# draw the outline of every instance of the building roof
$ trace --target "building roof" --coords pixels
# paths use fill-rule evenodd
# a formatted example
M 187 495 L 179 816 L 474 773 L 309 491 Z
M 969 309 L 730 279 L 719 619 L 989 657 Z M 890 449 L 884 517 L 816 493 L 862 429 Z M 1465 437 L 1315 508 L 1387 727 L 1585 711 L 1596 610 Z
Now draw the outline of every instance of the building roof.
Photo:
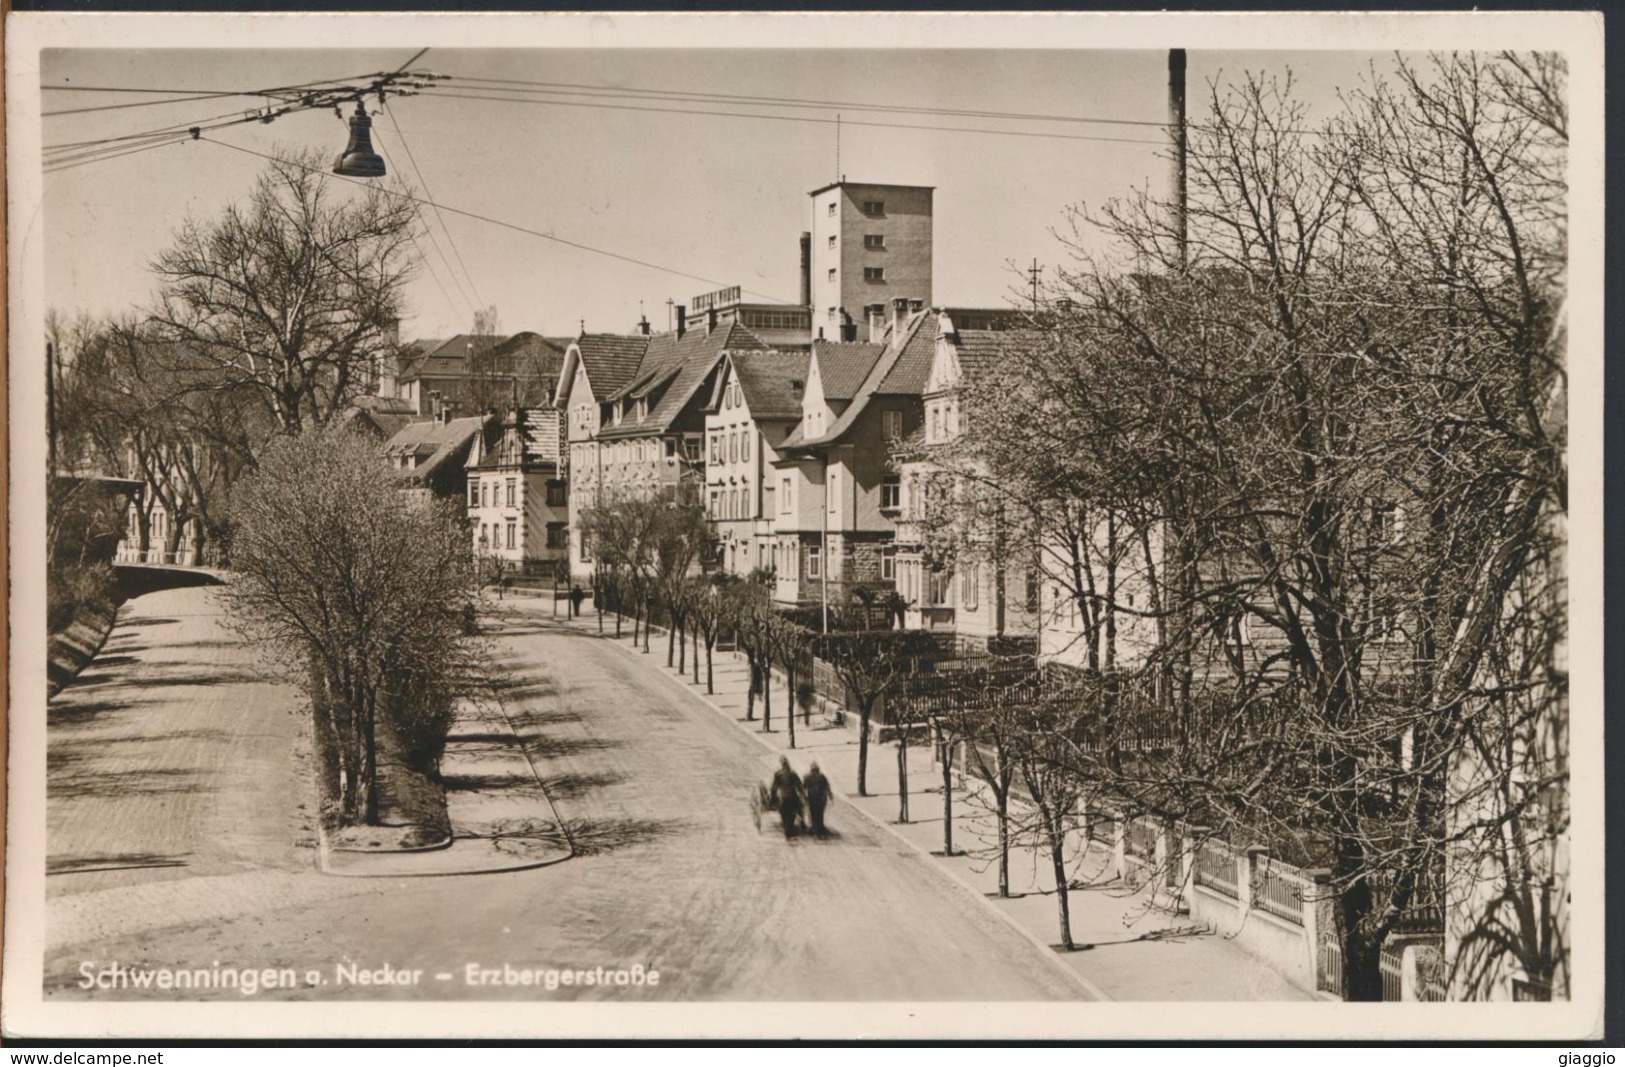
M 745 351 L 732 353 L 730 359 L 746 403 L 753 419 L 800 419 L 810 359 L 808 353 L 793 353 Z
M 913 185 L 883 182 L 861 182 L 843 180 L 827 184 L 811 191 L 808 196 L 816 196 L 833 188 L 849 186 L 872 188 L 884 188 L 934 190 L 935 186 Z
M 557 468 L 562 464 L 561 437 L 562 413 L 552 408 L 538 407 L 522 408 L 524 422 L 519 461 L 519 466 L 526 470 Z M 504 441 L 485 451 L 475 467 L 488 470 L 514 466 L 504 458 L 503 449 L 506 443 L 506 433 L 513 425 L 514 412 L 510 411 L 503 422 Z
M 938 313 L 934 310 L 924 310 L 913 314 L 873 366 L 850 405 L 840 414 L 826 432 L 814 438 L 797 440 L 794 447 L 817 446 L 836 443 L 861 417 L 872 397 L 883 393 L 892 395 L 907 394 L 918 396 L 923 388 L 930 364 L 929 353 L 934 351 Z M 920 345 L 923 336 L 927 354 L 922 363 Z
M 732 350 L 766 350 L 767 346 L 746 328 L 736 322 L 731 322 L 713 331 L 689 330 L 680 338 L 674 333 L 652 336 L 637 377 L 615 397 L 648 397 L 663 387 L 656 401 L 644 418 L 624 417 L 621 424 L 606 427 L 597 435 L 602 439 L 638 436 L 668 431 L 719 362 L 724 352 Z
M 489 417 L 481 415 L 447 420 L 429 420 L 410 423 L 393 435 L 384 447 L 385 456 L 393 460 L 405 454 L 416 458 L 412 470 L 400 472 L 423 479 L 453 458 L 464 453 L 475 437 L 481 432 Z
M 470 375 L 469 353 L 480 346 L 490 346 L 491 361 L 490 372 L 497 375 L 508 376 L 524 373 L 537 377 L 557 377 L 570 340 L 544 337 L 530 330 L 503 337 L 459 334 L 440 342 L 409 359 L 398 377 L 402 382 L 427 378 L 460 378 Z
M 927 310 L 913 316 L 906 329 L 901 349 L 873 392 L 891 395 L 919 395 L 924 389 L 935 353 L 939 313 L 934 310 Z
M 603 401 L 621 390 L 636 376 L 651 341 L 650 336 L 588 333 L 583 332 L 574 342 L 596 397 Z
M 882 344 L 833 342 L 820 340 L 813 343 L 813 355 L 817 359 L 823 394 L 826 400 L 849 401 L 854 397 L 876 363 L 885 351 L 886 346 Z

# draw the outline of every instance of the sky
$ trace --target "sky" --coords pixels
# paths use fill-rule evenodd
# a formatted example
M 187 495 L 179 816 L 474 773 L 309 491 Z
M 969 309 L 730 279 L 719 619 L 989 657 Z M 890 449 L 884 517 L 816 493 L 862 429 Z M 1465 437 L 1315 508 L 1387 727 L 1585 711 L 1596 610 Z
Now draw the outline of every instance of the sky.
M 419 239 L 427 266 L 409 288 L 403 338 L 443 337 L 469 328 L 475 307 L 496 306 L 503 332 L 630 331 L 642 313 L 664 329 L 667 305 L 728 284 L 790 303 L 798 294 L 798 235 L 810 226 L 809 192 L 836 179 L 934 186 L 934 303 L 964 306 L 1002 306 L 1033 259 L 1046 269 L 1066 259 L 1053 231 L 1066 228 L 1069 205 L 1097 205 L 1148 184 L 1160 191 L 1170 182 L 1165 131 L 1158 127 L 849 110 L 855 104 L 1165 122 L 1168 56 L 1164 51 L 652 49 L 435 50 L 412 65 L 449 77 L 428 93 L 394 100 L 373 126 L 374 143 L 422 192 L 442 204 L 668 268 L 650 269 L 451 213 L 423 215 L 434 236 Z M 264 160 L 205 142 L 183 142 L 45 175 L 46 305 L 67 313 L 118 314 L 147 303 L 155 286 L 148 265 L 188 216 L 205 221 L 247 195 Z M 42 86 L 238 91 L 360 75 L 401 66 L 410 50 L 62 50 L 42 53 Z M 1338 109 L 1338 93 L 1393 65 L 1392 53 L 1192 51 L 1187 74 L 1191 121 L 1199 119 L 1209 92 L 1250 71 L 1292 79 L 1312 121 Z M 685 101 L 637 106 L 801 116 L 822 122 L 467 100 L 443 94 L 472 92 L 468 77 L 818 101 L 849 105 L 791 109 Z M 44 145 L 118 136 L 220 115 L 252 104 L 246 99 L 186 101 L 42 118 Z M 213 137 L 263 153 L 280 145 L 313 147 L 335 157 L 347 142 L 347 127 L 329 110 L 222 129 Z M 54 89 L 41 93 L 45 111 L 159 100 L 148 95 Z M 1058 134 L 1044 137 L 864 126 L 861 121 Z

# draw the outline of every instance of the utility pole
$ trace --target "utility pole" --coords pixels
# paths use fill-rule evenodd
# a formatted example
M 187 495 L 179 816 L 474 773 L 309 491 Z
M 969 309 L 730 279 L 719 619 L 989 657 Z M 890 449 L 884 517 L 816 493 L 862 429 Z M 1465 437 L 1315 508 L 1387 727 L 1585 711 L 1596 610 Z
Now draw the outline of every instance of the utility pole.
M 55 479 L 57 472 L 56 387 L 56 352 L 54 343 L 50 341 L 46 342 L 47 354 L 47 407 L 48 463 L 49 477 Z
M 1188 268 L 1187 157 L 1186 120 L 1186 50 L 1170 48 L 1168 61 L 1169 81 L 1169 130 L 1173 145 L 1173 200 L 1175 207 L 1174 224 L 1180 273 L 1184 273 Z
M 1028 272 L 1031 285 L 1031 297 L 1033 312 L 1037 312 L 1039 305 L 1039 284 L 1041 267 L 1035 257 Z
M 841 114 L 837 112 L 835 136 L 835 173 L 837 181 L 842 180 L 840 160 L 841 146 Z

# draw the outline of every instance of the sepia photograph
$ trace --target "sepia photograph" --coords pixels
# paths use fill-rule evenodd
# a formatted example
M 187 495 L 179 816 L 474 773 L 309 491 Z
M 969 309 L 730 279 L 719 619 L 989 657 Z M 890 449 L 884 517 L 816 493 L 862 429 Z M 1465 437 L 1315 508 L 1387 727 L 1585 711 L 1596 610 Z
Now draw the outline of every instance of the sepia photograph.
M 1556 14 L 1481 17 L 1001 16 L 15 17 L 8 42 L 12 596 L 4 1030 L 8 1036 L 911 1036 L 1586 1038 L 1602 1020 L 1601 385 L 1601 18 Z

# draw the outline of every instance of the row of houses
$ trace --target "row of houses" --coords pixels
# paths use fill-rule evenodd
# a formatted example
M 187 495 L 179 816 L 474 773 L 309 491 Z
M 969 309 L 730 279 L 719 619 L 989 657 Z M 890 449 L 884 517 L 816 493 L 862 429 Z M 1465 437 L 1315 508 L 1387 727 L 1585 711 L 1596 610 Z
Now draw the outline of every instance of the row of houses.
M 780 605 L 806 607 L 841 603 L 853 589 L 901 594 L 909 626 L 954 631 L 973 643 L 1007 635 L 1041 640 L 1057 655 L 1074 646 L 1080 629 L 1060 589 L 1046 589 L 1039 559 L 989 560 L 933 555 L 921 533 L 933 453 L 959 433 L 958 396 L 966 377 L 996 371 L 999 351 L 1020 319 L 1007 308 L 942 307 L 932 302 L 933 189 L 926 187 L 841 181 L 810 192 L 810 226 L 800 234 L 801 304 L 752 303 L 740 286 L 699 295 L 674 306 L 668 330 L 656 332 L 645 318 L 626 334 L 582 331 L 577 336 L 471 333 L 398 345 L 399 356 L 372 374 L 373 392 L 358 399 L 348 418 L 379 438 L 387 461 L 411 490 L 465 503 L 471 551 L 494 567 L 588 583 L 595 565 L 579 528 L 583 509 L 614 494 L 688 482 L 701 495 L 714 531 L 704 568 L 767 577 Z M 141 554 L 132 537 L 124 556 Z

